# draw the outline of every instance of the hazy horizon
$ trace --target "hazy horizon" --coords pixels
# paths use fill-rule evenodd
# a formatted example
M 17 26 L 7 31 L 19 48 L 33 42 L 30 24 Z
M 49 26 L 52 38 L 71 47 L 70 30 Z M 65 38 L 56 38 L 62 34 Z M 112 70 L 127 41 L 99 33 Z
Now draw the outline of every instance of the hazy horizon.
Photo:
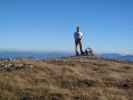
M 75 55 L 75 51 L 60 51 L 56 50 L 58 51 L 43 50 L 20 50 L 16 49 L 18 50 L 12 49 L 8 50 L 10 49 L 6 50 L 4 49 L 0 49 L 0 53 L 4 53 L 2 52 L 7 53 L 7 52 L 10 53 L 34 53 L 32 54 L 36 53 L 40 53 L 51 54 L 55 53 L 62 54 L 70 54 Z M 116 51 L 106 51 L 102 52 L 96 51 L 94 49 L 94 53 L 99 55 L 104 54 L 114 54 L 127 55 L 133 55 L 133 53 L 124 52 Z

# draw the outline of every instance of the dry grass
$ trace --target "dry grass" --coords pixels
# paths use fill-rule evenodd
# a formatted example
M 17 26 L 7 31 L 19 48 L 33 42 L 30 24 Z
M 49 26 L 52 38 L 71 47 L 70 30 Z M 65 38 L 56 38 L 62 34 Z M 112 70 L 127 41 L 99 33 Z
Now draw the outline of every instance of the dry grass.
M 0 74 L 0 100 L 133 100 L 133 63 L 124 62 L 120 61 L 116 61 L 91 58 L 81 57 L 80 58 L 76 57 L 65 58 L 60 60 L 38 60 L 40 61 L 34 60 L 19 60 L 7 62 L 1 61 L 0 64 L 5 63 L 15 63 L 19 64 L 21 63 L 26 64 L 33 65 L 33 68 L 15 69 L 17 70 L 1 71 Z

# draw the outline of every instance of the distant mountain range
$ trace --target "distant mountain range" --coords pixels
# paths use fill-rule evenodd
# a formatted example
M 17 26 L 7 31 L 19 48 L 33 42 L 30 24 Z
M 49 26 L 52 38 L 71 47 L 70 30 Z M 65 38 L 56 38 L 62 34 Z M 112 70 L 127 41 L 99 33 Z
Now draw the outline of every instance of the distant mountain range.
M 122 60 L 133 61 L 133 55 L 125 55 L 123 56 L 122 54 L 114 53 L 104 53 L 106 54 L 102 54 L 102 57 L 110 59 L 118 59 Z
M 40 52 L 32 51 L 34 52 L 28 51 L 0 51 L 0 58 L 34 58 L 45 59 L 49 58 L 48 59 L 58 58 L 59 57 L 70 56 L 73 54 L 69 52 Z
M 62 57 L 71 56 L 75 54 L 71 52 L 31 52 L 17 51 L 0 51 L 0 58 L 38 58 L 40 59 L 51 58 L 49 59 L 53 58 Z M 117 53 L 104 53 L 100 55 L 103 57 L 109 59 L 115 59 L 124 60 L 133 61 L 133 55 L 126 55 L 122 56 L 124 55 Z

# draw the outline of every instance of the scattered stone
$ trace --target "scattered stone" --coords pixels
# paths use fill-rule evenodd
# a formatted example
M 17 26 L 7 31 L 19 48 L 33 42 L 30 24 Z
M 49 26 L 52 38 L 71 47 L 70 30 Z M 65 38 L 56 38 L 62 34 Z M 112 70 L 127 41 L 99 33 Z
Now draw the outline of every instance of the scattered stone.
M 128 80 L 125 80 L 121 82 L 121 86 L 124 88 L 129 88 L 129 84 Z
M 33 68 L 33 65 L 29 64 L 12 64 L 10 63 L 6 64 L 2 63 L 1 65 L 0 63 L 0 71 L 8 71 L 21 69 L 28 68 Z

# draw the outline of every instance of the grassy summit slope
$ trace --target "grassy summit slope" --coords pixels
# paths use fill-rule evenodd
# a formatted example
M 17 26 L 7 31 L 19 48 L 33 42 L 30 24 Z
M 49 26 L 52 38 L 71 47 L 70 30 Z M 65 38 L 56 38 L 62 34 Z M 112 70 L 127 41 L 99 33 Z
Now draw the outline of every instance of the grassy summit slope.
M 133 63 L 130 63 L 122 61 L 117 61 L 100 59 L 83 57 L 67 57 L 69 58 L 65 58 L 58 60 L 26 60 L 4 61 L 0 61 L 0 66 L 6 66 L 3 69 L 0 67 L 0 100 L 34 100 L 133 100 Z

